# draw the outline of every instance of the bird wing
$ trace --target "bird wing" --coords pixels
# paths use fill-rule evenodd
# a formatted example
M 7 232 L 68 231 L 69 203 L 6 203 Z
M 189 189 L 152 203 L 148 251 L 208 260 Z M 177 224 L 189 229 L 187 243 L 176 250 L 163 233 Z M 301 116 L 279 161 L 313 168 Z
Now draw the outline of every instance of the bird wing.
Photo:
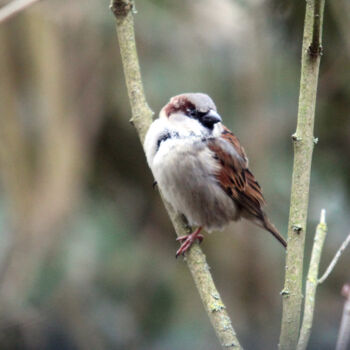
M 269 220 L 262 208 L 265 204 L 261 188 L 254 176 L 248 168 L 248 159 L 243 148 L 238 139 L 229 129 L 223 126 L 223 131 L 219 137 L 208 140 L 208 147 L 214 154 L 214 158 L 219 162 L 220 166 L 218 171 L 215 175 L 221 187 L 232 199 L 240 210 L 242 216 L 252 220 L 256 224 L 264 228 L 273 234 L 278 241 L 286 248 L 287 244 L 285 240 L 274 226 Z
M 221 165 L 217 174 L 216 177 L 220 185 L 223 189 L 234 201 L 240 208 L 246 211 L 253 216 L 261 220 L 263 219 L 262 207 L 265 203 L 260 186 L 253 175 L 248 168 L 248 160 L 244 150 L 236 136 L 228 129 L 225 126 L 220 138 L 216 138 L 210 139 L 208 145 L 211 151 L 215 154 L 215 158 Z M 233 147 L 232 152 L 227 152 L 226 147 Z M 226 141 L 225 148 L 222 147 L 222 140 Z

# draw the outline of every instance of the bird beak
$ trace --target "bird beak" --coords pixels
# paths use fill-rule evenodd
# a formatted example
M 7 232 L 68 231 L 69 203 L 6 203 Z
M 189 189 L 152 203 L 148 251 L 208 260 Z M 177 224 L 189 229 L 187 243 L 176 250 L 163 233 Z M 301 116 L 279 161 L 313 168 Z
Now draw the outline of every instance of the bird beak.
M 216 111 L 212 110 L 211 110 L 201 118 L 204 125 L 212 126 L 217 123 L 222 121 L 222 120 L 220 116 Z

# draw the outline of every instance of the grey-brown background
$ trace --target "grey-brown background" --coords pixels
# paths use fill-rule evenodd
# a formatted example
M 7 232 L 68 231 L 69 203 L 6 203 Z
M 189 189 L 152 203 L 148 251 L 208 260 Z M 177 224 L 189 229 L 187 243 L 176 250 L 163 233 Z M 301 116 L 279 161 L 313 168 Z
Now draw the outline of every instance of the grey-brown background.
M 0 177 L 0 348 L 5 349 L 219 349 L 218 344 L 185 264 L 173 257 L 177 247 L 174 233 L 156 190 L 152 189 L 152 178 L 135 132 L 128 122 L 130 113 L 112 14 L 108 11 L 108 1 L 87 0 L 65 1 L 51 0 L 41 2 L 22 14 L 0 26 Z M 151 107 L 156 113 L 171 96 L 183 92 L 206 92 L 214 99 L 226 125 L 238 135 L 249 156 L 251 167 L 263 188 L 272 222 L 285 234 L 287 225 L 293 152 L 290 136 L 295 130 L 296 119 L 304 2 L 265 0 L 212 0 L 192 1 L 149 0 L 137 1 L 135 18 L 138 48 L 146 94 Z M 308 262 L 315 227 L 321 208 L 326 208 L 329 232 L 321 265 L 322 272 L 349 230 L 350 157 L 350 64 L 350 8 L 346 0 L 328 1 L 325 12 L 324 47 L 319 84 L 315 136 L 320 139 L 314 151 L 306 257 Z M 284 253 L 278 243 L 268 234 L 246 222 L 231 225 L 225 232 L 208 235 L 202 245 L 214 276 L 242 343 L 248 349 L 273 349 L 278 342 L 284 269 Z M 350 255 L 347 251 L 326 283 L 319 288 L 310 349 L 333 349 L 344 303 L 340 293 L 342 285 L 349 280 Z

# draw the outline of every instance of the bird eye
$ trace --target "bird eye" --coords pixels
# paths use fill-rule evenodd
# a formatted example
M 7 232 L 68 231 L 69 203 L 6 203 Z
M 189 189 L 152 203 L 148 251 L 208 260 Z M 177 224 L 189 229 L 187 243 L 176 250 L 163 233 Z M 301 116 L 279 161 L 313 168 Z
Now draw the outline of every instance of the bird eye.
M 187 111 L 188 115 L 194 118 L 197 116 L 197 112 L 196 109 L 187 109 Z

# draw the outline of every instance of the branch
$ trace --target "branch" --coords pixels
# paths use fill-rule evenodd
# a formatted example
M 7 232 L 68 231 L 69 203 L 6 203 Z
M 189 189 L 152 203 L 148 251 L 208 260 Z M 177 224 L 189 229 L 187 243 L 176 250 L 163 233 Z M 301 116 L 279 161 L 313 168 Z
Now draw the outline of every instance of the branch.
M 131 123 L 135 126 L 142 144 L 146 133 L 152 121 L 152 117 L 153 113 L 148 106 L 144 94 L 135 42 L 133 15 L 133 0 L 112 0 L 110 7 L 116 18 L 116 26 L 124 71 L 128 93 L 132 111 Z M 237 338 L 226 309 L 215 286 L 204 255 L 198 245 L 194 245 L 187 254 L 185 259 L 190 270 L 203 303 L 221 345 L 225 349 L 242 349 Z M 187 233 L 187 227 L 182 217 L 176 214 L 168 203 L 163 200 L 177 235 L 180 236 Z
M 32 5 L 41 0 L 14 0 L 0 9 L 0 23 L 8 19 Z
M 350 242 L 350 234 L 349 234 L 338 250 L 335 255 L 325 272 L 319 280 L 318 279 L 318 284 L 320 284 L 324 282 L 328 277 L 334 268 L 345 249 Z
M 317 227 L 316 230 L 312 252 L 311 257 L 306 286 L 304 312 L 301 330 L 299 339 L 297 347 L 297 350 L 305 350 L 307 346 L 309 340 L 313 319 L 314 310 L 315 306 L 315 299 L 316 291 L 318 284 L 318 277 L 319 265 L 322 251 L 327 232 L 327 226 L 325 220 L 325 211 L 324 208 L 321 212 L 320 222 Z
M 294 158 L 289 221 L 288 226 L 288 242 L 284 290 L 282 291 L 283 299 L 283 309 L 280 340 L 280 350 L 286 350 L 295 349 L 298 340 L 302 299 L 302 284 L 304 249 L 308 205 L 310 177 L 313 147 L 315 142 L 313 134 L 317 87 L 321 50 L 314 52 L 312 48 L 321 46 L 321 38 L 324 7 L 324 0 L 308 0 L 306 4 L 302 53 L 302 62 L 297 125 L 296 133 L 292 137 L 294 144 Z
M 344 350 L 348 349 L 348 345 L 350 341 L 350 285 L 348 284 L 347 284 L 343 286 L 342 290 L 342 294 L 346 299 L 343 310 L 343 313 L 340 327 L 336 346 L 336 350 Z
M 315 303 L 315 296 L 318 285 L 324 282 L 331 273 L 343 252 L 346 248 L 350 241 L 350 233 L 347 237 L 335 255 L 322 277 L 318 279 L 319 266 L 322 250 L 327 232 L 327 226 L 325 220 L 325 212 L 324 208 L 321 212 L 320 224 L 317 227 L 312 252 L 306 286 L 304 312 L 302 326 L 300 331 L 300 335 L 297 347 L 297 350 L 305 350 L 308 344 L 312 326 Z M 349 297 L 350 295 L 350 288 L 349 290 Z

